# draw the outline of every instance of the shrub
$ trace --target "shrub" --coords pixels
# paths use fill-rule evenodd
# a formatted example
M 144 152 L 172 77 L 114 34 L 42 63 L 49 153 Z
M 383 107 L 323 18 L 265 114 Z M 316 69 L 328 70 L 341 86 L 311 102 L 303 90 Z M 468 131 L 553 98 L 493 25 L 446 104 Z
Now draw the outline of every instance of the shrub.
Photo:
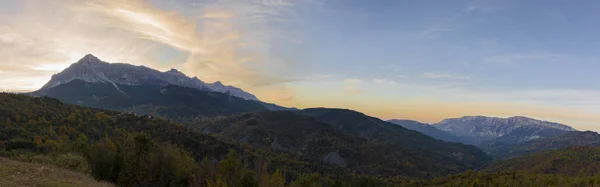
M 44 153 L 50 153 L 58 151 L 60 149 L 60 145 L 56 142 L 52 140 L 48 140 L 42 144 L 35 147 L 35 149 L 37 152 Z
M 3 149 L 0 149 L 0 157 L 12 157 L 13 155 L 12 153 L 7 151 Z
M 89 166 L 87 160 L 83 157 L 79 155 L 69 153 L 67 154 L 58 155 L 54 161 L 54 165 L 65 168 L 80 172 L 87 173 L 89 172 Z
M 0 132 L 0 141 L 7 140 L 11 139 L 9 137 L 9 136 L 4 133 Z
M 89 164 L 90 164 L 91 173 L 96 179 L 110 181 L 116 181 L 122 166 L 123 157 L 117 151 L 118 147 L 110 141 L 104 141 L 93 144 L 90 150 Z
M 29 162 L 43 164 L 52 164 L 54 163 L 54 159 L 48 156 L 44 155 L 33 155 L 35 156 L 31 156 Z

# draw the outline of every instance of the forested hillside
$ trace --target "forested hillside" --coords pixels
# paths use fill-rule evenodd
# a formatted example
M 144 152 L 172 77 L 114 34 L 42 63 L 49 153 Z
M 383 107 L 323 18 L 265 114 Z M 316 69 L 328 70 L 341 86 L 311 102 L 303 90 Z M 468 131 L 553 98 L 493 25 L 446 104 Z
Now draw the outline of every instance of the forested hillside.
M 459 174 L 441 177 L 418 184 L 424 186 L 554 186 L 558 187 L 569 186 L 600 186 L 600 180 L 600 148 L 578 147 L 570 147 L 562 149 L 537 153 L 494 163 L 477 171 L 471 171 Z
M 297 113 L 313 117 L 317 120 L 331 125 L 337 129 L 352 135 L 360 137 L 389 146 L 398 150 L 402 150 L 400 155 L 404 156 L 421 158 L 420 162 L 415 162 L 422 165 L 422 167 L 444 171 L 448 173 L 452 173 L 452 171 L 464 171 L 478 167 L 490 161 L 492 159 L 480 149 L 474 146 L 457 143 L 446 142 L 432 138 L 421 133 L 407 129 L 398 125 L 375 118 L 355 111 L 343 109 L 311 108 L 299 111 Z
M 240 142 L 246 142 L 254 145 L 276 149 L 298 155 L 305 159 L 314 160 L 319 160 L 357 171 L 362 173 L 391 176 L 402 176 L 412 178 L 427 178 L 465 171 L 483 164 L 490 159 L 480 150 L 472 146 L 455 143 L 444 142 L 384 121 L 378 120 L 353 111 L 340 111 L 345 115 L 334 115 L 335 109 L 322 109 L 333 113 L 322 115 L 343 121 L 330 124 L 306 114 L 314 109 L 297 112 L 282 111 L 278 112 L 264 111 L 229 117 L 211 118 L 204 118 L 190 126 L 204 132 L 217 134 L 228 137 Z
M 364 176 L 337 166 L 314 160 L 303 160 L 293 155 L 261 148 L 242 143 L 235 143 L 192 131 L 168 121 L 147 116 L 139 116 L 64 104 L 55 99 L 47 98 L 35 98 L 23 95 L 7 94 L 0 94 L 0 152 L 3 156 L 24 161 L 56 165 L 84 173 L 88 173 L 97 179 L 111 182 L 121 186 L 283 186 L 329 185 L 378 186 L 403 184 L 399 180 L 392 182 L 392 178 L 380 178 Z
M 600 177 L 595 176 L 591 177 L 587 176 L 579 177 L 573 177 L 562 175 L 535 174 L 519 172 L 502 172 L 496 173 L 474 172 L 467 172 L 464 173 L 446 176 L 423 182 L 414 184 L 410 184 L 410 186 L 442 187 L 461 187 L 465 186 L 472 187 L 486 187 L 490 186 L 507 187 L 521 187 L 525 186 L 530 187 L 536 187 L 540 186 L 547 187 L 591 187 L 600 185 Z
M 498 143 L 489 145 L 486 150 L 489 154 L 498 159 L 505 159 L 512 158 L 533 153 L 564 148 L 571 146 L 594 147 L 600 146 L 600 136 L 598 133 L 590 131 L 581 132 L 577 131 L 573 131 L 560 136 L 548 138 L 537 139 L 517 144 L 504 144 Z
M 574 177 L 579 176 L 595 176 L 600 174 L 600 148 L 580 147 L 569 147 L 562 149 L 535 153 L 492 164 L 482 169 L 482 171 L 491 172 L 510 172 L 514 171 L 541 174 L 557 174 L 570 176 Z

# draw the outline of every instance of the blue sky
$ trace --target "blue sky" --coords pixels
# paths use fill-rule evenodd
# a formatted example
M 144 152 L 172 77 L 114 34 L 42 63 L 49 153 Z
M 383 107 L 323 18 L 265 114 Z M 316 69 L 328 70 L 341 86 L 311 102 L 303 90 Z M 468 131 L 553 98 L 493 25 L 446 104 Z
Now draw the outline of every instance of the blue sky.
M 329 74 L 333 77 L 361 80 L 362 97 L 372 101 L 388 97 L 382 103 L 389 101 L 409 102 L 419 98 L 429 98 L 444 103 L 448 102 L 509 104 L 508 111 L 480 112 L 474 109 L 462 113 L 468 114 L 495 115 L 505 116 L 516 115 L 520 112 L 548 119 L 574 123 L 584 123 L 590 126 L 582 128 L 595 128 L 596 119 L 584 120 L 566 119 L 554 113 L 590 113 L 599 112 L 597 73 L 598 61 L 598 34 L 599 24 L 593 20 L 598 16 L 598 3 L 593 1 L 566 2 L 562 1 L 327 1 L 318 9 L 310 11 L 301 24 L 290 22 L 286 25 L 302 31 L 303 47 L 293 46 L 289 50 L 296 52 L 290 58 L 301 56 L 309 58 L 309 72 L 320 74 Z M 531 111 L 522 111 L 521 105 L 526 105 L 528 110 L 556 110 L 553 114 L 537 114 Z M 463 108 L 462 104 L 439 104 Z M 392 111 L 394 106 L 381 106 Z M 394 114 L 387 114 L 386 118 L 394 118 Z M 403 84 L 402 89 L 392 85 Z M 372 82 L 385 82 L 390 84 L 377 84 Z M 284 45 L 282 52 L 291 45 Z M 398 108 L 406 107 L 399 103 Z
M 191 76 L 197 76 L 208 82 L 219 81 L 249 90 L 263 100 L 288 106 L 349 108 L 382 118 L 407 118 L 433 123 L 445 118 L 467 115 L 508 116 L 521 115 L 565 123 L 581 130 L 600 130 L 600 87 L 596 71 L 600 67 L 599 46 L 600 21 L 598 22 L 600 3 L 593 1 L 529 1 L 507 0 L 420 1 L 384 0 L 375 1 L 353 0 L 264 0 L 168 1 L 120 0 L 52 1 L 0 1 L 0 57 L 7 60 L 0 65 L 0 90 L 32 90 L 42 86 L 52 75 L 89 52 L 108 62 L 124 62 L 152 67 L 161 70 L 176 68 Z
M 598 85 L 594 79 L 598 48 L 597 43 L 598 24 L 591 19 L 597 16 L 597 10 L 588 4 L 571 5 L 560 2 L 506 1 L 499 3 L 488 1 L 387 1 L 352 3 L 348 1 L 339 1 L 331 4 L 310 18 L 317 22 L 309 27 L 307 39 L 303 53 L 307 53 L 318 65 L 338 70 L 340 74 L 350 73 L 365 77 L 384 76 L 392 77 L 401 73 L 418 77 L 420 73 L 431 72 L 470 77 L 470 87 L 477 89 L 535 89 L 548 88 L 597 89 Z M 396 67 L 398 71 L 385 72 L 378 69 L 364 71 L 363 65 L 374 67 Z M 351 64 L 351 68 L 339 68 Z

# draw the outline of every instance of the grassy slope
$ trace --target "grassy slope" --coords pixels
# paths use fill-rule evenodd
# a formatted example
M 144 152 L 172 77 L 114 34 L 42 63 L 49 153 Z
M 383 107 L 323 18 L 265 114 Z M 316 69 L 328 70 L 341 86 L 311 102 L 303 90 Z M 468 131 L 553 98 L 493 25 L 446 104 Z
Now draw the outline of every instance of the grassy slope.
M 103 182 L 98 182 L 91 177 L 82 173 L 79 173 L 46 165 L 35 164 L 15 161 L 0 157 L 0 186 L 25 186 L 58 187 L 85 187 L 83 186 L 92 187 L 106 187 L 115 186 L 111 184 Z

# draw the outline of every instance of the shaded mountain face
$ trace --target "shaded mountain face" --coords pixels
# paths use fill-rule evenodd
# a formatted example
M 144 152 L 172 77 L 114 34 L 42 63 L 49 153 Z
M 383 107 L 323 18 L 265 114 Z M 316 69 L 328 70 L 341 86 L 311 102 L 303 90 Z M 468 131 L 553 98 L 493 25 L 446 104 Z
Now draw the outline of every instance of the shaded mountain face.
M 40 91 L 48 90 L 57 86 L 68 83 L 74 80 L 81 80 L 90 83 L 101 83 L 112 84 L 115 88 L 120 89 L 118 85 L 138 86 L 143 85 L 174 85 L 186 87 L 195 88 L 199 90 L 210 91 L 225 93 L 248 100 L 258 100 L 255 96 L 238 88 L 224 85 L 220 82 L 216 82 L 211 84 L 205 83 L 196 77 L 191 78 L 175 69 L 166 72 L 162 72 L 142 66 L 134 66 L 129 64 L 117 63 L 107 63 L 90 54 L 88 54 L 77 62 L 73 64 L 68 68 L 61 72 L 52 76 L 51 80 L 47 84 L 42 87 Z
M 418 158 L 421 162 L 411 162 L 411 164 L 424 164 L 420 167 L 426 168 L 430 172 L 450 173 L 459 171 L 463 171 L 469 168 L 473 168 L 485 163 L 491 159 L 491 158 L 478 148 L 474 146 L 441 141 L 412 130 L 409 130 L 401 126 L 374 118 L 355 111 L 340 109 L 315 108 L 302 110 L 296 113 L 309 116 L 323 123 L 329 124 L 334 128 L 348 134 L 366 139 L 373 142 L 390 147 L 399 151 L 399 157 Z
M 432 137 L 436 139 L 448 142 L 462 142 L 460 139 L 449 133 L 438 129 L 428 124 L 422 123 L 417 121 L 409 120 L 403 120 L 396 119 L 392 120 L 388 120 L 388 122 L 396 124 L 408 129 L 416 131 Z
M 229 115 L 261 110 L 267 110 L 260 101 L 246 100 L 241 98 L 218 92 L 214 92 L 202 91 L 194 88 L 178 86 L 169 84 L 163 85 L 150 84 L 136 85 L 127 85 L 104 82 L 86 82 L 82 80 L 76 79 L 69 82 L 31 93 L 34 96 L 46 96 L 58 99 L 66 103 L 98 108 L 108 109 L 143 114 L 163 116 L 175 120 L 183 118 L 190 118 L 198 116 L 212 116 Z
M 203 82 L 196 77 L 191 78 L 174 69 L 166 72 L 162 72 L 142 66 L 134 66 L 129 64 L 111 63 L 104 62 L 92 55 L 87 55 L 60 73 L 53 75 L 50 81 L 39 90 L 29 94 L 35 96 L 45 96 L 57 98 L 66 103 L 75 104 L 92 107 L 146 114 L 153 114 L 174 119 L 188 118 L 199 116 L 207 116 L 228 115 L 259 110 L 297 110 L 259 101 L 254 95 L 235 87 L 223 85 L 220 81 L 210 84 Z
M 489 157 L 476 147 L 460 144 L 440 141 L 411 130 L 352 111 L 329 109 L 309 109 L 296 112 L 284 111 L 264 111 L 230 117 L 212 118 L 206 118 L 193 127 L 207 133 L 213 133 L 228 137 L 238 141 L 291 153 L 308 160 L 317 160 L 347 168 L 362 173 L 392 176 L 418 177 L 423 178 L 459 172 L 474 168 L 488 161 Z M 342 120 L 350 118 L 362 124 L 346 123 Z M 335 118 L 341 123 L 327 123 L 323 121 L 333 122 Z M 389 138 L 395 136 L 399 138 Z
M 346 134 L 312 118 L 286 111 L 277 111 L 275 112 L 263 111 L 236 116 L 216 118 L 205 118 L 192 127 L 203 132 L 218 134 L 228 137 L 240 142 L 248 143 L 258 146 L 266 147 L 299 155 L 308 160 L 318 160 L 331 163 L 343 167 L 348 167 L 356 169 L 358 171 L 366 171 L 368 168 L 364 159 L 365 149 L 377 149 L 377 145 L 371 145 L 366 140 Z M 382 151 L 370 152 L 372 157 L 382 157 Z
M 571 127 L 561 124 L 533 119 L 524 117 L 498 118 L 494 117 L 474 116 L 468 116 L 460 118 L 447 119 L 433 125 L 434 127 L 452 134 L 462 140 L 466 143 L 485 147 L 491 144 L 499 143 L 504 144 L 511 144 L 528 141 L 534 139 L 552 137 L 561 135 L 571 131 L 577 131 Z
M 487 151 L 494 157 L 499 159 L 503 159 L 512 158 L 532 153 L 564 148 L 571 146 L 592 147 L 600 147 L 600 136 L 598 133 L 590 131 L 581 132 L 577 131 L 573 131 L 567 133 L 563 135 L 547 138 L 537 139 L 529 141 L 516 144 L 495 144 L 486 148 Z

